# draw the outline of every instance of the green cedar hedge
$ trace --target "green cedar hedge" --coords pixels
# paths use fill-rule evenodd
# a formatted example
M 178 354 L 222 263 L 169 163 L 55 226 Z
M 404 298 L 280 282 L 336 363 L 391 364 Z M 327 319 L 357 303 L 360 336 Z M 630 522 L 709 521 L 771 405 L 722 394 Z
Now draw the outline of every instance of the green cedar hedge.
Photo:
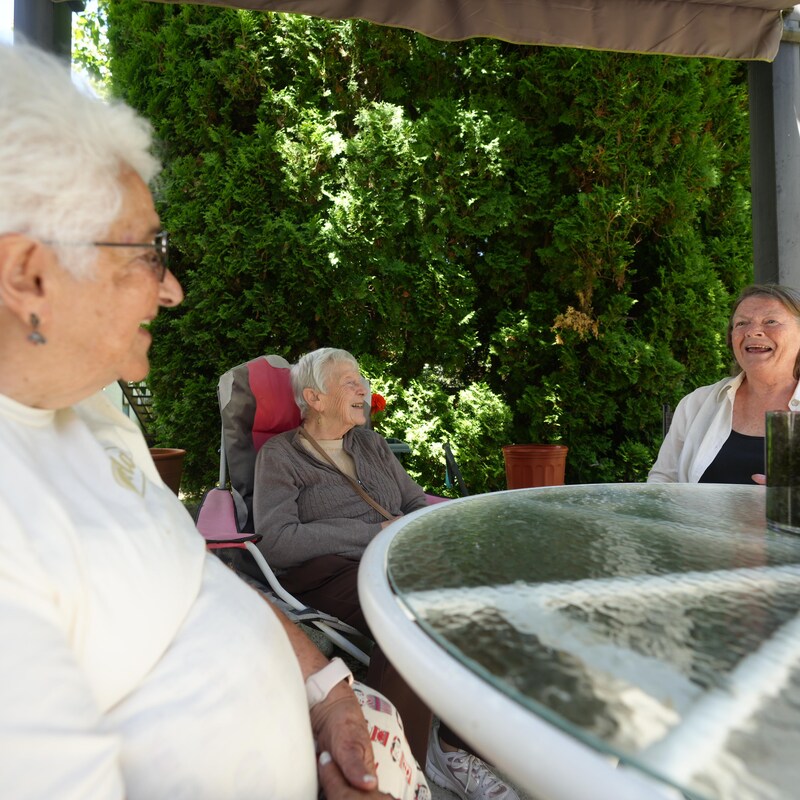
M 185 303 L 156 322 L 151 381 L 158 413 L 158 443 L 188 449 L 184 487 L 194 492 L 213 484 L 217 468 L 218 424 L 215 389 L 219 373 L 262 352 L 280 353 L 291 360 L 320 345 L 342 346 L 354 353 L 389 405 L 380 430 L 411 443 L 410 471 L 430 489 L 443 491 L 442 442 L 449 438 L 473 492 L 505 488 L 501 444 L 557 441 L 569 445 L 567 482 L 643 480 L 660 443 L 660 406 L 727 372 L 724 333 L 731 296 L 751 279 L 748 127 L 744 67 L 735 63 L 509 45 L 492 39 L 450 43 L 356 21 L 334 23 L 300 16 L 109 0 L 108 15 L 113 90 L 146 115 L 155 127 L 166 166 L 157 197 L 165 226 L 174 235 L 176 269 L 186 291 Z

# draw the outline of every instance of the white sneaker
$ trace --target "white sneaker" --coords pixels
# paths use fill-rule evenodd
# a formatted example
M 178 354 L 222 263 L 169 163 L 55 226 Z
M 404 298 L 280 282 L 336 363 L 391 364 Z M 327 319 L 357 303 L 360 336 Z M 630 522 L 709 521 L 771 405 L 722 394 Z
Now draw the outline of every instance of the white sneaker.
M 488 765 L 476 756 L 461 750 L 450 752 L 443 751 L 439 745 L 438 725 L 434 725 L 429 740 L 425 772 L 427 777 L 436 784 L 454 793 L 463 800 L 519 800 L 517 793 L 509 786 L 497 777 Z

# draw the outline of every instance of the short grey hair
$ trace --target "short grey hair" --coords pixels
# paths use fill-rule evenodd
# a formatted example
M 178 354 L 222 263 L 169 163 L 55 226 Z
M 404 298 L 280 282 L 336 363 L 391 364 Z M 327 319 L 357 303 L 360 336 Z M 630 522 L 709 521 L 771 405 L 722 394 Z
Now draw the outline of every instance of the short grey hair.
M 326 393 L 328 380 L 334 365 L 344 362 L 350 363 L 358 370 L 358 362 L 352 354 L 342 349 L 323 347 L 305 354 L 291 367 L 290 374 L 295 401 L 299 408 L 302 420 L 307 418 L 308 406 L 303 395 L 303 390 L 308 387 L 317 393 Z
M 0 234 L 21 233 L 46 242 L 90 242 L 102 239 L 121 211 L 123 195 L 121 181 L 126 170 L 131 170 L 149 184 L 161 167 L 151 152 L 152 136 L 150 125 L 123 102 L 106 103 L 72 82 L 68 67 L 55 57 L 27 44 L 0 44 L 0 229 Z M 89 277 L 97 254 L 94 248 L 56 247 L 61 265 L 77 277 Z

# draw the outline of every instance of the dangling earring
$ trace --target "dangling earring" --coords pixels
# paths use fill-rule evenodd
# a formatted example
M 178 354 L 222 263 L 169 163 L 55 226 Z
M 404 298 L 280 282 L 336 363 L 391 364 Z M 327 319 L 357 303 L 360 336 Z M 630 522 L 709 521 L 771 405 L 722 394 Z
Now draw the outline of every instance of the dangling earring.
M 30 313 L 30 324 L 33 330 L 29 334 L 27 338 L 33 345 L 42 345 L 46 343 L 46 339 L 38 329 L 40 322 L 39 317 L 34 313 Z

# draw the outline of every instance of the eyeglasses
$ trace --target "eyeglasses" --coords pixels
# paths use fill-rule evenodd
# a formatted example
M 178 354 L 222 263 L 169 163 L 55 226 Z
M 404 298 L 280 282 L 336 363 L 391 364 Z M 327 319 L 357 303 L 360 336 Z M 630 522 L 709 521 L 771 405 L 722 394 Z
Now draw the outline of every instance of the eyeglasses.
M 154 254 L 150 264 L 159 281 L 163 282 L 168 268 L 169 258 L 169 234 L 163 231 L 156 234 L 152 242 L 146 243 L 92 242 L 83 243 L 47 241 L 46 244 L 60 246 L 86 246 L 132 248 L 153 248 Z
M 340 387 L 355 392 L 361 390 L 367 391 L 368 387 L 365 381 L 362 378 L 360 381 L 350 380 L 340 384 Z

